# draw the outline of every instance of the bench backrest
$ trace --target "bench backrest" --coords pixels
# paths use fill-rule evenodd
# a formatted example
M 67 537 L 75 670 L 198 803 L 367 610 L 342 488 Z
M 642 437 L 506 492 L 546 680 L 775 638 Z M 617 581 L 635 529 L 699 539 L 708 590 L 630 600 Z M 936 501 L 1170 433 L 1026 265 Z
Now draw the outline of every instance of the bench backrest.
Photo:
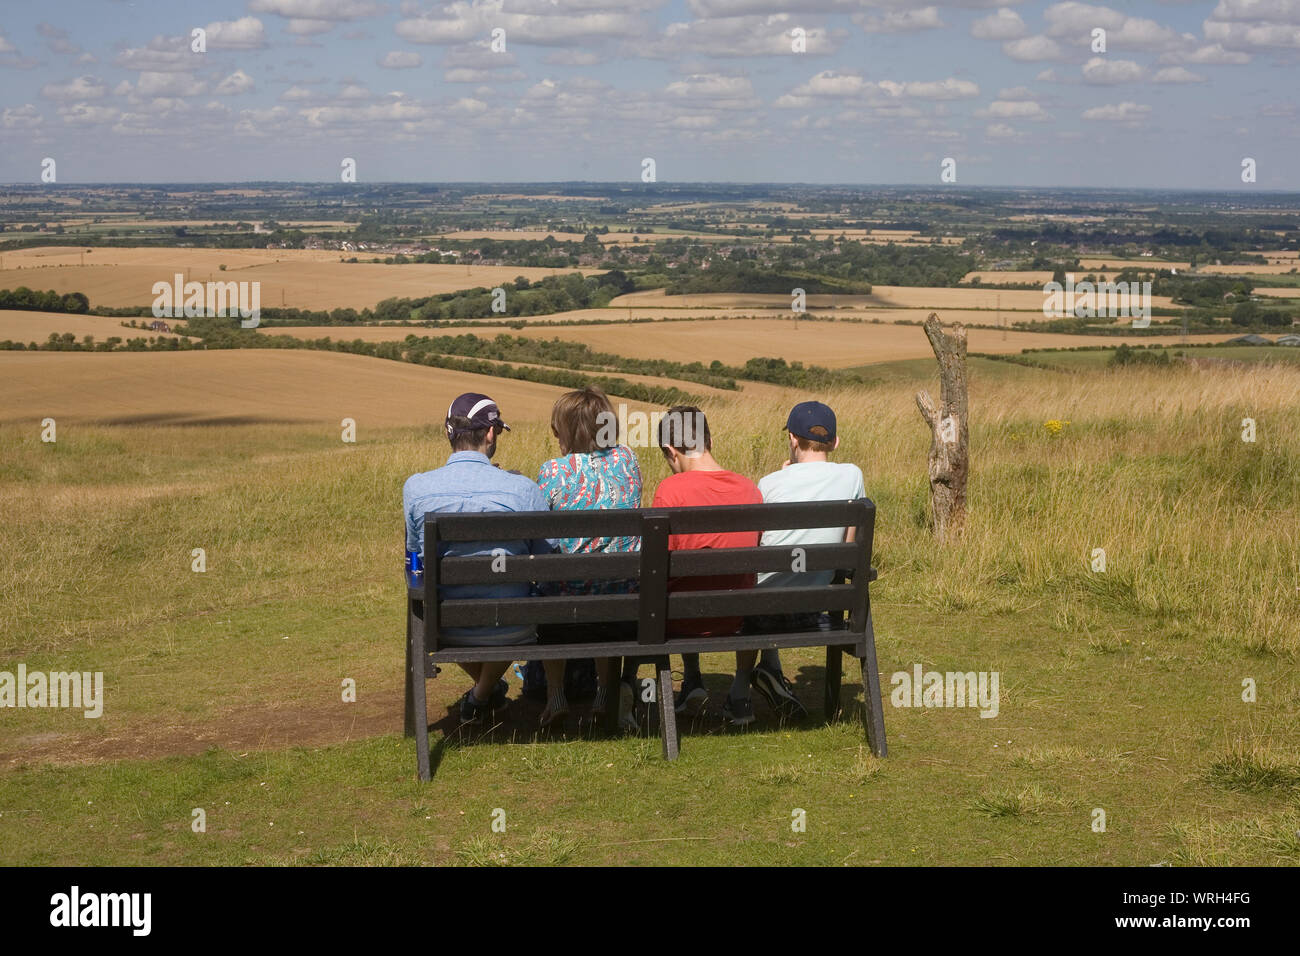
M 428 513 L 425 518 L 424 571 L 425 638 L 427 651 L 437 651 L 441 628 L 562 623 L 637 622 L 639 644 L 664 645 L 667 620 L 804 612 L 848 611 L 850 632 L 861 634 L 866 628 L 875 506 L 868 497 L 854 500 L 679 508 L 453 514 Z M 853 543 L 801 545 L 802 556 L 783 546 L 668 551 L 669 535 L 815 528 L 848 527 L 857 529 Z M 642 548 L 631 552 L 596 552 L 438 558 L 439 543 L 608 536 L 639 536 Z M 439 585 L 491 585 L 512 582 L 546 582 L 576 580 L 637 580 L 639 590 L 634 593 L 437 600 Z M 797 556 L 799 571 L 844 571 L 851 581 L 816 587 L 790 586 L 750 589 L 667 592 L 668 578 L 792 571 Z

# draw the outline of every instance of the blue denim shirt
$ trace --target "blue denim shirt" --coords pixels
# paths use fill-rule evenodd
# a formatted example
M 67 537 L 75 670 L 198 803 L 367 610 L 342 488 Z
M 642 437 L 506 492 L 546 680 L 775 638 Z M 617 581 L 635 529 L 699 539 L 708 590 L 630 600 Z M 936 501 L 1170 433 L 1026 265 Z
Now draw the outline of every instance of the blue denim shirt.
M 451 453 L 444 467 L 410 476 L 403 486 L 403 503 L 406 526 L 407 550 L 424 553 L 424 517 L 427 512 L 454 513 L 548 511 L 548 504 L 537 485 L 527 478 L 493 466 L 485 455 L 471 450 Z M 441 632 L 449 644 L 486 645 L 531 643 L 536 638 L 536 628 L 531 626 L 447 628 Z M 556 549 L 549 539 L 529 540 L 439 543 L 439 556 L 471 556 L 488 554 L 499 547 L 509 555 L 546 554 Z M 497 585 L 441 587 L 440 593 L 443 599 L 464 599 L 520 597 L 530 595 L 530 586 L 526 581 Z

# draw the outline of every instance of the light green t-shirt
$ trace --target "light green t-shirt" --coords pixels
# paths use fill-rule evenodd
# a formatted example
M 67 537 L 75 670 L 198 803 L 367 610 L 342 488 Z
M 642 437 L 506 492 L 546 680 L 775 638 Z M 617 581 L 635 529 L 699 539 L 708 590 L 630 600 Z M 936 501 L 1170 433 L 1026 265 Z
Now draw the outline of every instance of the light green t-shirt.
M 800 502 L 856 499 L 865 496 L 864 480 L 860 468 L 855 464 L 824 461 L 794 463 L 764 477 L 757 483 L 764 502 Z M 765 531 L 761 538 L 761 545 L 790 548 L 807 545 L 840 543 L 844 541 L 845 528 L 811 528 Z M 826 570 L 803 572 L 766 572 L 758 575 L 758 586 L 822 586 L 830 584 L 834 572 Z

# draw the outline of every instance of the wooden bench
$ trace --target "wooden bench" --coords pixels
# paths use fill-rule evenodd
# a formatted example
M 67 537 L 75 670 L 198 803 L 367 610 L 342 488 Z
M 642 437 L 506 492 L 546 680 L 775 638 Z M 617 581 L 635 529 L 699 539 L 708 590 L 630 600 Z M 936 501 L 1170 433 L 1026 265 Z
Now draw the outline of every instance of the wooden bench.
M 438 663 L 491 662 L 505 659 L 642 658 L 655 662 L 661 734 L 665 759 L 676 759 L 678 745 L 669 654 L 826 646 L 825 711 L 828 722 L 839 712 L 843 653 L 859 659 L 863 674 L 865 735 L 873 753 L 883 757 L 887 751 L 869 591 L 875 507 L 869 498 L 841 501 L 685 508 L 552 512 L 507 512 L 425 515 L 425 580 L 408 588 L 405 730 L 416 742 L 419 779 L 431 779 L 425 680 L 436 676 Z M 600 622 L 636 622 L 636 640 L 485 647 L 446 646 L 441 638 L 442 628 Z M 830 611 L 839 629 L 711 637 L 672 637 L 665 632 L 670 619 Z M 668 551 L 669 535 L 848 526 L 857 529 L 854 542 L 803 546 L 801 556 L 784 546 Z M 504 563 L 490 555 L 436 558 L 440 543 L 604 536 L 639 536 L 640 551 L 506 556 Z M 640 590 L 630 593 L 438 601 L 438 585 L 496 585 L 504 582 L 636 579 Z M 669 577 L 793 571 L 797 570 L 836 570 L 835 582 L 828 586 L 668 592 Z M 606 726 L 617 727 L 618 695 L 611 692 Z

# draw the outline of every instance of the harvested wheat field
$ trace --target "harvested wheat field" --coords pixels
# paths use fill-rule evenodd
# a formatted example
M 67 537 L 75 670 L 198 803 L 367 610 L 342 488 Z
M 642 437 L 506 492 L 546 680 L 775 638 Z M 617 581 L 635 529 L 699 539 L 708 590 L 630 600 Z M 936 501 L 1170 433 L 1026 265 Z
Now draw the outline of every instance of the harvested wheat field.
M 1256 287 L 1252 289 L 1251 294 L 1271 297 L 1284 298 L 1300 298 L 1300 287 Z
M 1275 275 L 1291 273 L 1296 271 L 1298 266 L 1296 260 L 1287 260 L 1264 265 L 1199 265 L 1195 271 L 1199 274 L 1226 275 Z
M 1079 260 L 1079 270 L 1112 269 L 1120 269 L 1128 267 L 1150 270 L 1175 269 L 1185 271 L 1190 269 L 1190 263 L 1186 261 L 1169 261 L 1159 260 L 1152 257 L 1143 257 L 1127 259 L 1123 258 L 1084 257 Z
M 169 353 L 56 353 L 0 352 L 0 424 L 37 424 L 45 417 L 54 417 L 61 427 L 68 423 L 132 425 L 186 425 L 319 423 L 336 430 L 343 418 L 353 418 L 359 429 L 440 421 L 450 400 L 464 391 L 482 392 L 497 400 L 507 421 L 548 421 L 552 403 L 565 388 L 478 375 L 340 353 L 276 350 L 234 350 Z
M 970 288 L 873 286 L 871 295 L 808 295 L 805 300 L 808 309 L 849 307 L 863 309 L 886 308 L 919 309 L 955 309 L 1019 311 L 1042 314 L 1044 295 L 1041 290 L 1003 290 Z M 659 307 L 671 306 L 679 302 L 683 306 L 723 309 L 770 309 L 790 312 L 791 296 L 783 294 L 729 293 L 692 294 L 667 296 L 663 290 L 650 290 L 617 297 L 610 302 L 610 308 L 646 306 Z M 1152 307 L 1173 307 L 1169 297 L 1151 296 Z
M 392 265 L 370 262 L 344 263 L 337 252 L 292 250 L 102 249 L 85 254 L 86 264 L 80 266 L 77 249 L 68 250 L 27 250 L 3 255 L 0 288 L 28 287 L 65 293 L 79 290 L 88 296 L 93 306 L 150 306 L 154 282 L 171 282 L 177 272 L 185 272 L 187 281 L 260 281 L 262 307 L 293 307 L 306 309 L 363 308 L 390 297 L 419 297 L 480 286 L 493 287 L 522 275 L 531 281 L 576 271 L 592 274 L 600 270 L 421 264 Z
M 741 364 L 754 357 L 777 357 L 830 367 L 845 367 L 934 356 L 928 341 L 920 326 L 861 323 L 796 322 L 790 319 L 720 319 L 700 322 L 664 322 L 597 326 L 529 327 L 512 334 L 544 339 L 557 338 L 585 343 L 595 350 L 635 358 L 656 358 L 686 362 Z M 1093 337 L 1048 333 L 969 329 L 968 340 L 971 352 L 1017 353 L 1026 348 L 1067 348 L 1088 345 L 1149 344 L 1152 339 L 1133 336 Z M 364 337 L 366 333 L 386 334 L 400 331 L 399 341 L 409 330 L 394 329 L 349 330 L 340 337 L 337 329 L 295 330 L 312 339 L 335 332 L 334 338 Z M 466 329 L 429 329 L 416 334 L 463 334 Z M 1222 341 L 1233 337 L 1233 333 L 1197 337 L 1195 341 Z M 491 336 L 503 330 L 485 328 L 481 334 Z
M 124 339 L 155 336 L 178 337 L 173 333 L 152 332 L 146 329 L 133 329 L 120 324 L 126 320 L 112 317 L 14 310 L 0 310 L 0 341 L 9 340 L 26 344 L 32 342 L 45 343 L 51 333 L 74 333 L 79 340 L 90 334 L 98 343 L 115 336 Z

